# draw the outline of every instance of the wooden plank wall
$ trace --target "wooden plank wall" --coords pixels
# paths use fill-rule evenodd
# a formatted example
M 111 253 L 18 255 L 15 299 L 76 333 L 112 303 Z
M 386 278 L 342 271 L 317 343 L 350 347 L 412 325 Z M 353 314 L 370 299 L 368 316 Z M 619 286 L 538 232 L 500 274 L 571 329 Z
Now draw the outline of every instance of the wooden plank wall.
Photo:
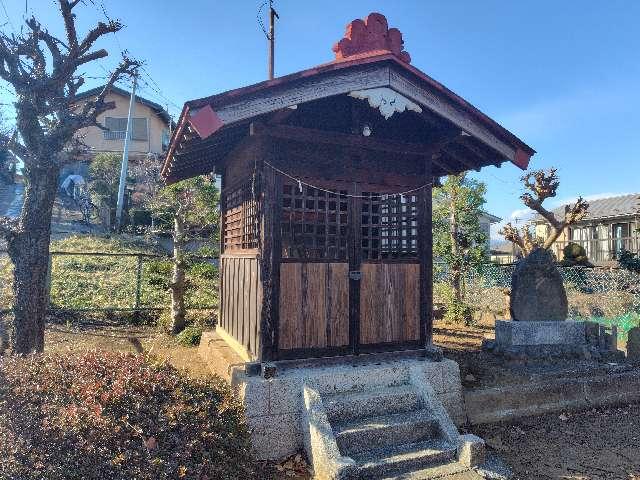
M 250 356 L 255 358 L 259 352 L 260 342 L 260 323 L 262 303 L 262 287 L 260 281 L 260 268 L 257 256 L 235 256 L 223 255 L 221 261 L 222 290 L 221 295 L 222 300 L 220 326 L 229 334 L 245 347 Z
M 362 277 L 360 283 L 360 344 L 395 343 L 419 340 L 420 334 L 419 330 L 420 312 L 419 278 L 420 264 L 392 263 L 364 263 L 361 267 Z
M 349 344 L 349 296 L 348 263 L 282 263 L 280 267 L 279 336 L 278 347 L 282 350 L 304 348 L 318 348 L 341 347 Z

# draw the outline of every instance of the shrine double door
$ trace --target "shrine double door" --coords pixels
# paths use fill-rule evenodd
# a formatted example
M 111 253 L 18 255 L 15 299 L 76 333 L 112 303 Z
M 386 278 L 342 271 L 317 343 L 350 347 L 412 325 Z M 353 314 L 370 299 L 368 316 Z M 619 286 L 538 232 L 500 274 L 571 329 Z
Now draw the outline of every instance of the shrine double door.
M 425 187 L 400 195 L 386 187 L 358 184 L 348 188 L 318 188 L 283 180 L 279 186 L 281 190 L 279 224 L 281 259 L 279 266 L 278 325 L 276 337 L 279 358 L 300 358 L 419 348 L 427 342 L 427 324 L 431 315 L 431 239 L 430 187 Z

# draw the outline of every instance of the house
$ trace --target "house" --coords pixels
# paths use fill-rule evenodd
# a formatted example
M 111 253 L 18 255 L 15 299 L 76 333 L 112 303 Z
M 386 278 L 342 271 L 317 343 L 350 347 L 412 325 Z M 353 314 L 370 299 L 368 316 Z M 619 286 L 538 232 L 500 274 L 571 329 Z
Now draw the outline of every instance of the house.
M 485 234 L 486 240 L 486 245 L 485 250 L 489 256 L 491 249 L 490 245 L 491 233 L 491 225 L 498 223 L 502 221 L 502 219 L 487 212 L 483 211 L 479 217 L 479 222 L 481 231 Z
M 238 353 L 246 365 L 232 367 L 232 384 L 241 392 L 258 459 L 285 457 L 305 448 L 318 478 L 380 478 L 391 471 L 401 475 L 423 467 L 435 458 L 457 460 L 457 447 L 463 444 L 451 417 L 463 422 L 458 366 L 451 362 L 426 360 L 439 355 L 432 342 L 433 327 L 432 186 L 439 177 L 510 162 L 525 170 L 534 150 L 482 112 L 410 63 L 399 29 L 389 28 L 385 16 L 376 13 L 350 23 L 344 37 L 334 45 L 335 59 L 323 65 L 185 103 L 161 173 L 168 184 L 212 171 L 221 177 L 220 214 L 220 275 L 217 338 Z M 394 405 L 406 403 L 406 391 L 413 400 L 405 431 L 421 431 L 422 404 L 439 412 L 438 426 L 419 436 L 389 436 L 383 449 L 368 446 L 380 431 L 375 419 L 400 412 Z M 356 398 L 365 398 L 368 406 L 361 416 L 360 451 L 370 454 L 367 461 L 353 453 L 351 441 L 335 440 L 350 411 L 363 411 Z M 429 383 L 437 374 L 443 392 L 440 397 Z M 213 333 L 205 332 L 200 349 L 209 349 Z M 329 402 L 340 406 L 327 416 Z M 365 387 L 367 397 L 357 390 Z
M 521 257 L 521 253 L 518 247 L 514 244 L 510 242 L 506 241 L 501 241 L 496 244 L 490 250 L 490 261 L 494 263 L 501 264 L 510 264 L 514 262 Z
M 640 253 L 640 193 L 604 198 L 590 201 L 587 215 L 583 220 L 567 228 L 553 245 L 552 250 L 560 261 L 563 257 L 563 248 L 570 242 L 583 246 L 591 262 L 597 264 L 604 264 L 615 262 L 618 253 L 623 250 Z M 550 227 L 544 219 L 538 216 L 535 220 L 535 231 L 537 237 L 544 238 L 548 235 Z M 554 215 L 558 218 L 563 218 L 565 211 L 570 206 L 566 205 L 553 210 Z
M 109 130 L 104 130 L 95 126 L 88 127 L 78 131 L 75 137 L 86 146 L 86 150 L 76 162 L 66 166 L 60 176 L 62 182 L 68 175 L 74 174 L 86 176 L 88 163 L 97 153 L 122 153 L 126 134 L 128 113 L 130 101 L 130 92 L 121 88 L 112 86 L 106 96 L 105 102 L 115 102 L 115 108 L 100 114 L 97 119 L 98 123 L 104 126 Z M 133 162 L 142 157 L 151 155 L 161 161 L 168 146 L 170 136 L 171 120 L 169 113 L 160 105 L 136 94 L 136 100 L 134 106 L 131 139 L 129 147 L 129 158 Z M 104 87 L 100 86 L 77 94 L 78 105 L 82 105 L 82 100 L 99 94 Z

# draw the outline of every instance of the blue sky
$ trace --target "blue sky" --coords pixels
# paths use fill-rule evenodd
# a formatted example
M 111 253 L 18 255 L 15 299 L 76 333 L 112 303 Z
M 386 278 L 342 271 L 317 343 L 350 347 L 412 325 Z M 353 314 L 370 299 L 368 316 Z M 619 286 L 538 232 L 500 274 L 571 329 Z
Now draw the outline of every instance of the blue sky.
M 406 50 L 412 55 L 412 64 L 441 82 L 505 126 L 538 151 L 531 164 L 534 168 L 557 166 L 562 182 L 556 204 L 580 195 L 590 198 L 605 194 L 640 192 L 640 36 L 636 27 L 640 16 L 640 1 L 556 1 L 516 2 L 504 0 L 462 1 L 325 1 L 275 0 L 281 18 L 277 27 L 276 75 L 286 74 L 332 60 L 331 45 L 342 37 L 346 23 L 378 10 L 403 32 Z M 169 100 L 169 110 L 176 116 L 182 102 L 266 79 L 266 40 L 255 18 L 261 0 L 221 0 L 104 0 L 107 15 L 120 19 L 128 26 L 116 36 L 101 43 L 114 54 L 86 72 L 92 76 L 101 76 L 117 62 L 119 48 L 128 49 L 131 55 L 146 61 L 146 69 L 161 89 L 162 99 L 149 79 L 140 94 L 164 104 Z M 475 175 L 488 184 L 487 210 L 504 218 L 521 215 L 519 171 L 515 166 L 506 165 L 499 169 L 490 167 Z M 55 32 L 61 32 L 60 18 L 52 0 L 2 0 L 14 28 L 19 30 L 26 8 Z M 103 17 L 100 0 L 79 9 L 78 22 L 82 29 Z M 0 102 L 9 102 L 8 94 L 0 88 Z M 0 4 L 0 24 L 8 21 Z M 5 106 L 6 117 L 11 121 L 12 113 Z M 8 22 L 2 28 L 12 29 Z

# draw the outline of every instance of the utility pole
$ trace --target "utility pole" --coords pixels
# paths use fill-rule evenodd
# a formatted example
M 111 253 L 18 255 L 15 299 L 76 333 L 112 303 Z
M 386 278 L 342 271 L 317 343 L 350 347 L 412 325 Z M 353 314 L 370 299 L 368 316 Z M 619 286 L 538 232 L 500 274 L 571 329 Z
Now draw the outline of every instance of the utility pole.
M 268 36 L 269 42 L 269 56 L 268 77 L 270 80 L 274 78 L 274 65 L 275 43 L 275 18 L 280 19 L 277 13 L 273 7 L 273 0 L 270 0 L 269 3 L 270 8 L 269 17 L 269 32 Z
M 128 161 L 129 147 L 132 128 L 132 122 L 135 104 L 135 95 L 137 84 L 137 70 L 133 75 L 133 83 L 127 120 L 126 135 L 124 140 L 124 144 L 120 175 L 116 213 L 116 229 L 119 231 L 122 226 L 122 215 L 124 199 L 124 194 L 128 168 Z

